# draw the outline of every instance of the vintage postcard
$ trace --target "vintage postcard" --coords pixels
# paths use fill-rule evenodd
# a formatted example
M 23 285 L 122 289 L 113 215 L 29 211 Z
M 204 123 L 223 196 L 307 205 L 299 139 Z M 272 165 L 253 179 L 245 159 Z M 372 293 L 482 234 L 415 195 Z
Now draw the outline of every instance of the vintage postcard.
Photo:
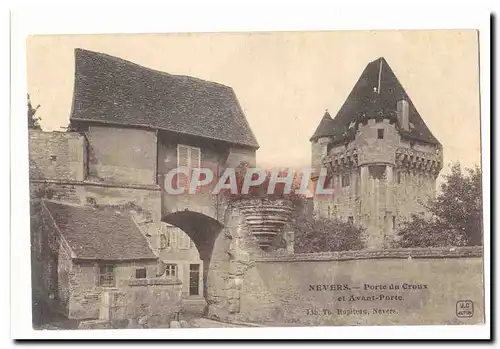
M 282 327 L 365 325 L 473 325 L 485 323 L 484 234 L 481 152 L 479 34 L 477 30 L 398 30 L 389 31 L 338 31 L 69 35 L 34 35 L 26 40 L 31 247 L 32 327 L 37 330 Z

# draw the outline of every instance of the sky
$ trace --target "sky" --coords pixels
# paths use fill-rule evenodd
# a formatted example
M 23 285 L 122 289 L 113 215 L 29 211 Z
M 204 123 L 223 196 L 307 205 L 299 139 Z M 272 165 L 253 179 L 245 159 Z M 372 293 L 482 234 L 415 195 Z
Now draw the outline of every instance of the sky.
M 150 68 L 174 74 L 187 75 L 232 86 L 261 147 L 257 152 L 257 164 L 262 167 L 306 167 L 310 165 L 310 138 L 327 108 L 332 116 L 336 114 L 367 64 L 380 57 L 385 57 L 431 131 L 443 145 L 444 165 L 442 175 L 448 172 L 450 162 L 460 161 L 463 166 L 469 167 L 480 163 L 480 129 L 478 43 L 476 30 L 428 31 L 358 31 L 190 34 L 82 35 L 32 36 L 27 39 L 27 65 L 28 90 L 33 105 L 41 105 L 37 112 L 43 130 L 57 130 L 68 124 L 72 101 L 74 78 L 74 48 L 81 48 L 110 54 Z

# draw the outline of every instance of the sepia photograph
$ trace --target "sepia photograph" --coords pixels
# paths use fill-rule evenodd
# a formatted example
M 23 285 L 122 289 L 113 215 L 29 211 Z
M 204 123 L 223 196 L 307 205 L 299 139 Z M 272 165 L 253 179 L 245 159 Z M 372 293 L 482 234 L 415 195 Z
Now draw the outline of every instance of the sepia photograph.
M 26 140 L 29 170 L 29 257 L 31 309 L 31 329 L 46 333 L 70 330 L 75 333 L 121 330 L 227 328 L 276 328 L 438 325 L 484 325 L 487 321 L 485 262 L 484 173 L 481 121 L 482 78 L 480 71 L 480 31 L 476 29 L 332 30 L 149 33 L 55 34 L 30 35 L 25 38 L 26 106 Z

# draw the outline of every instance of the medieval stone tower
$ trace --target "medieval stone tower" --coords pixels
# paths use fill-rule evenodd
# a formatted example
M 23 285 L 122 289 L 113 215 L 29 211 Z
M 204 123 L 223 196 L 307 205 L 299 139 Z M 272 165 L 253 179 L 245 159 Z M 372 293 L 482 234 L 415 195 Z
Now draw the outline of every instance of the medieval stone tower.
M 319 171 L 323 166 L 329 170 L 325 187 L 333 189 L 333 195 L 315 195 L 314 204 L 316 215 L 323 218 L 340 219 L 365 228 L 365 244 L 367 248 L 388 248 L 395 237 L 396 227 L 401 220 L 414 214 L 426 214 L 424 204 L 429 197 L 435 194 L 436 179 L 442 167 L 442 146 L 430 131 L 385 59 L 381 57 L 367 65 L 348 97 L 334 119 L 327 111 L 310 140 L 312 144 L 312 167 Z

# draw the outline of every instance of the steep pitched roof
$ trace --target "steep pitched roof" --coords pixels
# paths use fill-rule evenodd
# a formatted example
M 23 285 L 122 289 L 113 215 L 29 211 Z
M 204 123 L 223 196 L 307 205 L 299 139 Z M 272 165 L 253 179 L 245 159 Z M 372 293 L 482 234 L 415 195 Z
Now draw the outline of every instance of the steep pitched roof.
M 323 130 L 322 135 L 335 137 L 337 140 L 343 138 L 350 125 L 354 121 L 359 121 L 365 118 L 374 118 L 380 115 L 384 115 L 396 120 L 397 102 L 402 99 L 407 100 L 409 105 L 409 121 L 412 126 L 409 131 L 400 130 L 403 136 L 414 139 L 433 144 L 440 144 L 428 128 L 409 97 L 385 59 L 381 57 L 367 65 L 344 103 L 333 120 L 332 126 L 327 130 Z M 310 139 L 313 140 L 317 138 L 316 134 Z
M 157 259 L 150 247 L 145 237 L 129 215 L 110 210 L 60 203 L 44 200 L 44 205 L 53 219 L 55 224 L 72 251 L 75 259 L 120 261 L 121 260 L 134 260 Z
M 232 88 L 220 84 L 186 76 L 173 75 L 143 67 L 134 63 L 115 57 L 104 54 L 81 49 L 75 49 L 75 81 L 72 113 L 70 119 L 74 121 L 89 121 L 122 125 L 143 126 L 228 142 L 256 148 L 259 146 Z
M 327 109 L 324 115 L 314 133 L 312 137 L 311 136 L 311 140 L 314 140 L 323 137 L 332 135 L 335 126 L 334 122 Z

